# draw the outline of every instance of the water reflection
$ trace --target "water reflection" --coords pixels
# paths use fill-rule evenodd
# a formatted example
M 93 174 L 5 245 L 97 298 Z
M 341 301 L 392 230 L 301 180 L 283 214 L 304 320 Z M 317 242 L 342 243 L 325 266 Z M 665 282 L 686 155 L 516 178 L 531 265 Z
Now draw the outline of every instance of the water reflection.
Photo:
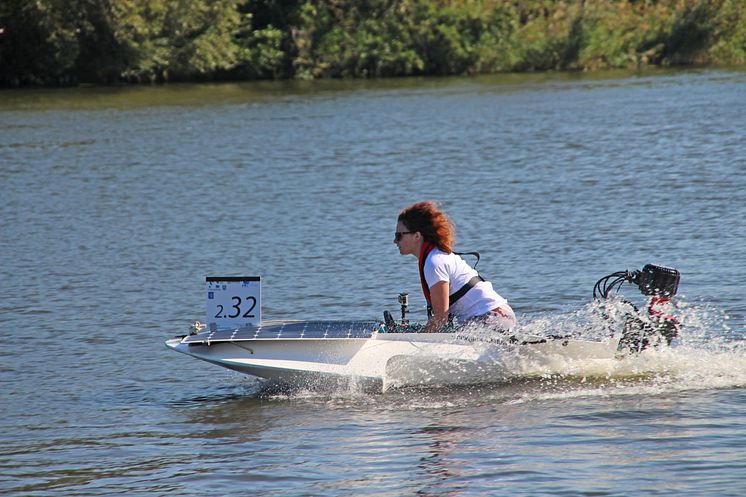
M 451 480 L 463 478 L 463 472 L 454 458 L 459 448 L 459 439 L 468 436 L 462 431 L 469 431 L 462 427 L 432 425 L 423 428 L 417 432 L 425 438 L 430 440 L 428 444 L 429 455 L 420 459 L 419 469 L 425 474 L 433 477 L 433 481 L 427 483 L 415 494 L 425 497 L 449 497 L 460 495 L 466 486 Z

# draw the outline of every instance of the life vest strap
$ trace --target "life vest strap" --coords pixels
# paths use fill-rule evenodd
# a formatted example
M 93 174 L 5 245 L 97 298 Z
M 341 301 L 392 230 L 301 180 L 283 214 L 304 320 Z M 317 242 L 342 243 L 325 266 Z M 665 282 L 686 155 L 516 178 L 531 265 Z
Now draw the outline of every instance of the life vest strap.
M 431 316 L 432 309 L 430 293 L 424 273 L 424 268 L 425 262 L 429 254 L 436 246 L 430 242 L 424 241 L 419 256 L 419 271 L 422 290 L 426 300 L 428 308 L 428 317 Z
M 424 268 L 425 262 L 429 254 L 433 249 L 437 248 L 436 245 L 429 242 L 424 242 L 419 257 L 419 270 L 422 289 L 427 303 L 427 314 L 430 319 L 433 314 L 430 293 L 424 274 Z M 458 290 L 449 296 L 449 308 L 467 293 L 472 288 L 482 281 L 486 281 L 482 276 L 476 275 Z M 474 267 L 478 264 L 480 256 L 478 252 L 452 252 L 457 255 L 472 255 L 476 256 L 477 260 Z
M 477 276 L 472 277 L 469 281 L 458 290 L 449 296 L 449 307 L 451 306 L 461 298 L 472 288 L 482 281 L 487 281 L 479 275 L 475 275 Z
M 456 252 L 454 251 L 453 253 L 460 256 L 465 255 L 471 255 L 476 257 L 476 261 L 473 267 L 475 270 L 480 260 L 480 253 L 476 251 L 468 252 Z

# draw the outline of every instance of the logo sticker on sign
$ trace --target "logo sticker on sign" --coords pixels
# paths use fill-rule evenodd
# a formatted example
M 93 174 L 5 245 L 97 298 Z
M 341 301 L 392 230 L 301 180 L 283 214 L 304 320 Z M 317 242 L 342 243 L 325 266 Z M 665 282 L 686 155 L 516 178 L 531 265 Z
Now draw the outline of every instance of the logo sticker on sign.
M 248 326 L 259 326 L 261 322 L 261 305 L 260 276 L 251 276 L 249 277 L 206 277 L 207 293 L 207 321 L 209 328 L 234 328 Z

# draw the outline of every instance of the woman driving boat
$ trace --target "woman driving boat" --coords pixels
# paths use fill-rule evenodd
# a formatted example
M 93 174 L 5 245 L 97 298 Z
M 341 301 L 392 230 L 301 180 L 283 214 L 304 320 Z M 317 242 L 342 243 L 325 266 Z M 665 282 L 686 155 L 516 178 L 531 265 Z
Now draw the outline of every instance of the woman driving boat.
M 490 282 L 485 280 L 457 254 L 453 252 L 455 230 L 453 224 L 444 212 L 440 210 L 434 201 L 417 202 L 403 209 L 399 215 L 394 240 L 402 255 L 413 255 L 418 257 L 420 278 L 423 292 L 427 301 L 429 321 L 422 332 L 436 332 L 449 322 L 449 315 L 454 317 L 462 324 L 474 322 L 502 330 L 509 330 L 516 325 L 515 314 L 505 299 L 494 290 Z

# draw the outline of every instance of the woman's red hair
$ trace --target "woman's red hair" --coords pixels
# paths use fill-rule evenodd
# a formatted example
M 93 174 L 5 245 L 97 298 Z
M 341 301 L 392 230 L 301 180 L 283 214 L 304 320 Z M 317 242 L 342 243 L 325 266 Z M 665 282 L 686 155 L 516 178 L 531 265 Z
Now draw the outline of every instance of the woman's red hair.
M 446 253 L 452 253 L 455 237 L 455 231 L 453 223 L 444 212 L 440 210 L 435 202 L 431 201 L 423 201 L 411 205 L 402 210 L 398 217 L 398 221 L 403 223 L 407 228 L 408 231 L 420 232 L 423 236 L 425 240 L 434 244 L 442 251 Z

